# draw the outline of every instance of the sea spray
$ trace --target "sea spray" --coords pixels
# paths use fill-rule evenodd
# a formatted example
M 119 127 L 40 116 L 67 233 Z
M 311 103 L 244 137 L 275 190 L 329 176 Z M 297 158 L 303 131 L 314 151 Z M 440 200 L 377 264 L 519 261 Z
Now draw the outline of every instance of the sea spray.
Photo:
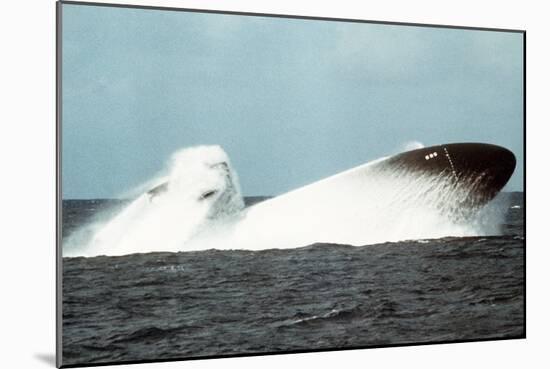
M 67 247 L 64 256 L 118 255 L 159 251 L 185 251 L 211 249 L 242 249 L 295 248 L 319 242 L 362 245 L 405 240 L 495 234 L 500 212 L 474 206 L 469 201 L 475 193 L 475 180 L 458 182 L 446 172 L 436 176 L 388 165 L 387 158 L 382 158 L 244 209 L 237 177 L 225 152 L 218 146 L 202 146 L 180 150 L 172 156 L 167 175 L 151 180 L 155 187 L 137 198 L 111 219 L 95 222 L 91 227 L 93 235 L 80 247 Z
M 86 228 L 94 234 L 82 245 L 74 245 L 75 241 L 83 241 L 82 237 L 70 237 L 64 250 L 64 256 L 119 255 L 157 251 L 179 251 L 188 240 L 219 223 L 223 223 L 229 218 L 244 208 L 237 175 L 233 170 L 226 153 L 218 146 L 198 146 L 177 151 L 171 158 L 167 175 L 150 182 L 158 184 L 154 189 L 141 195 L 109 220 L 98 219 Z
M 480 221 L 479 214 L 494 216 L 495 212 L 482 212 L 468 202 L 476 188 L 470 182 L 458 183 L 446 174 L 435 176 L 409 171 L 404 168 L 386 167 L 385 159 L 381 159 L 267 201 L 249 209 L 237 226 L 234 242 L 241 247 L 249 249 L 284 248 L 290 245 L 303 246 L 319 242 L 360 245 L 397 241 L 455 236 L 459 237 L 480 235 L 495 232 L 496 219 Z

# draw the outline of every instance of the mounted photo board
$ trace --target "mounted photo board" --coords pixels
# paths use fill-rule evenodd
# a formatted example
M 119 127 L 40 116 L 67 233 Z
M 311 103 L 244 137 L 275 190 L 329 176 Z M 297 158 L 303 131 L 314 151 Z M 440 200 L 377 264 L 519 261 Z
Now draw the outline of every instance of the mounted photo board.
M 57 3 L 58 138 L 57 365 L 67 367 L 149 362 L 525 338 L 525 31 L 252 13 L 63 1 Z

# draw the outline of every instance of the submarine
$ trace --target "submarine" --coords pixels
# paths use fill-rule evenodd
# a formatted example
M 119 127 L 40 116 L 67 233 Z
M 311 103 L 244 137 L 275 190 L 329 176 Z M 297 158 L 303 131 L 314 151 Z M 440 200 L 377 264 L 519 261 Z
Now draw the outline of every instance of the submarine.
M 405 152 L 386 158 L 379 163 L 376 169 L 377 172 L 396 173 L 401 176 L 405 173 L 409 175 L 437 178 L 453 184 L 455 188 L 468 189 L 468 197 L 461 205 L 469 208 L 482 206 L 494 198 L 506 184 L 514 172 L 516 161 L 514 154 L 509 150 L 503 147 L 491 144 L 481 143 L 452 143 L 441 145 L 426 147 Z M 147 191 L 147 195 L 152 199 L 166 192 L 169 186 L 169 182 L 164 182 Z M 209 165 L 209 168 L 223 168 L 223 172 L 228 182 L 232 181 L 226 160 Z M 202 201 L 216 194 L 219 190 L 214 188 L 203 191 L 197 200 Z M 363 165 L 333 176 L 337 177 L 345 173 L 350 174 L 361 169 Z
M 510 150 L 500 146 L 484 143 L 450 143 L 416 149 L 377 159 L 341 172 L 290 191 L 247 206 L 241 193 L 237 173 L 232 167 L 228 156 L 220 146 L 201 146 L 182 149 L 173 155 L 169 175 L 161 178 L 95 233 L 92 240 L 84 251 L 78 251 L 84 255 L 121 255 L 139 252 L 164 251 L 185 251 L 211 249 L 245 249 L 254 250 L 301 247 L 321 242 L 360 246 L 380 243 L 454 236 L 462 237 L 486 234 L 485 221 L 478 222 L 484 215 L 482 210 L 504 187 L 511 177 L 516 167 L 516 158 Z

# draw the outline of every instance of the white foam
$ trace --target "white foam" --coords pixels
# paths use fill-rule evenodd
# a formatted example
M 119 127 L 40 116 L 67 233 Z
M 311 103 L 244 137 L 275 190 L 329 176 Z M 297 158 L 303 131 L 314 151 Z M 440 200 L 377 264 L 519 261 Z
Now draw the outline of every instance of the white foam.
M 218 146 L 199 146 L 178 151 L 173 155 L 169 167 L 168 176 L 162 178 L 168 185 L 156 194 L 144 193 L 108 221 L 98 220 L 94 226 L 93 236 L 83 245 L 74 245 L 73 239 L 69 239 L 64 256 L 120 255 L 134 253 L 158 251 L 180 251 L 185 243 L 208 227 L 240 211 L 244 206 L 240 192 L 238 180 L 224 151 Z M 207 198 L 201 198 L 207 193 L 213 193 Z M 163 184 L 162 180 L 155 183 Z
M 260 249 L 268 247 L 284 248 L 290 245 L 302 246 L 320 242 L 361 245 L 407 240 L 437 238 L 450 236 L 465 237 L 495 232 L 495 222 L 474 216 L 463 208 L 463 203 L 470 195 L 469 189 L 458 186 L 448 178 L 427 177 L 412 173 L 380 170 L 384 165 L 384 160 L 378 160 L 257 205 L 249 210 L 237 227 L 235 243 L 249 249 Z M 488 215 L 486 211 L 477 214 Z
M 242 249 L 293 248 L 320 242 L 360 245 L 416 239 L 424 240 L 449 236 L 472 236 L 498 233 L 497 220 L 501 213 L 484 210 L 473 216 L 461 207 L 470 194 L 470 189 L 458 186 L 447 178 L 429 177 L 403 171 L 387 170 L 384 157 L 256 205 L 244 210 L 237 177 L 224 151 L 218 146 L 201 146 L 178 151 L 173 157 L 165 180 L 168 184 L 166 191 L 154 196 L 144 193 L 114 217 L 95 229 L 91 238 L 83 247 L 68 247 L 64 256 L 120 255 L 140 252 L 163 251 L 185 251 L 211 249 Z M 216 194 L 201 200 L 202 194 L 216 189 Z M 227 168 L 215 164 L 227 162 Z

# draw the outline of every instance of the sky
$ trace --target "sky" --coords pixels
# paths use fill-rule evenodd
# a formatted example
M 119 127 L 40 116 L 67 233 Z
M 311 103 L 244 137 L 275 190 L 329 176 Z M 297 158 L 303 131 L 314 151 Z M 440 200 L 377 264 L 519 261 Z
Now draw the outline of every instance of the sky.
M 120 198 L 161 171 L 174 151 L 184 147 L 217 143 L 227 152 L 238 175 L 243 195 L 277 195 L 375 159 L 403 151 L 413 141 L 427 146 L 456 142 L 485 142 L 503 146 L 515 153 L 518 165 L 505 190 L 523 191 L 523 37 L 521 33 L 359 23 L 121 8 L 62 4 L 62 194 L 64 199 Z

